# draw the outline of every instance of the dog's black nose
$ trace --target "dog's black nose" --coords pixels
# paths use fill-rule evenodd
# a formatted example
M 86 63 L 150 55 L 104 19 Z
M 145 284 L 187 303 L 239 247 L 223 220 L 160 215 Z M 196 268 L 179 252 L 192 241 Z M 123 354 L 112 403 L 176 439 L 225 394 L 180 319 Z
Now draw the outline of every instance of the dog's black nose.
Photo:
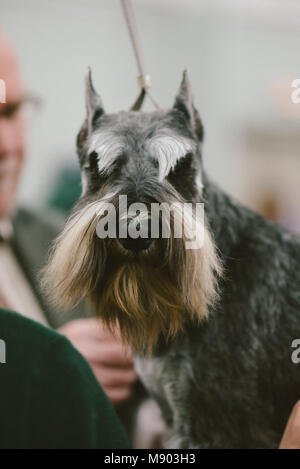
M 150 238 L 143 238 L 139 237 L 135 239 L 133 238 L 128 237 L 126 238 L 119 238 L 120 243 L 125 249 L 136 253 L 149 248 L 153 240 Z
M 133 217 L 127 218 L 121 218 L 120 222 L 117 227 L 117 236 L 121 245 L 127 250 L 136 253 L 145 250 L 149 248 L 153 240 L 151 237 L 151 221 L 146 210 L 143 214 L 140 210 L 139 213 Z

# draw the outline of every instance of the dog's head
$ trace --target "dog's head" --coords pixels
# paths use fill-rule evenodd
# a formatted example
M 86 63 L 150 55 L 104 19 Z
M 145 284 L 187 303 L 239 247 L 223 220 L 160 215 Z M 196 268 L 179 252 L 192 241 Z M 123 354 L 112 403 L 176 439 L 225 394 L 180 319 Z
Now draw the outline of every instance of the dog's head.
M 216 274 L 220 273 L 220 265 L 209 233 L 204 220 L 203 205 L 201 201 L 201 147 L 203 136 L 203 127 L 193 103 L 189 80 L 185 72 L 172 109 L 149 112 L 120 112 L 116 114 L 106 114 L 100 97 L 94 89 L 89 71 L 86 80 L 86 117 L 77 138 L 77 146 L 82 178 L 82 195 L 75 207 L 62 233 L 56 241 L 43 275 L 43 281 L 46 289 L 59 304 L 69 307 L 87 297 L 96 312 L 111 330 L 118 324 L 124 340 L 139 352 L 151 351 L 160 336 L 170 339 L 182 331 L 187 320 L 201 320 L 207 316 L 208 308 L 216 298 Z

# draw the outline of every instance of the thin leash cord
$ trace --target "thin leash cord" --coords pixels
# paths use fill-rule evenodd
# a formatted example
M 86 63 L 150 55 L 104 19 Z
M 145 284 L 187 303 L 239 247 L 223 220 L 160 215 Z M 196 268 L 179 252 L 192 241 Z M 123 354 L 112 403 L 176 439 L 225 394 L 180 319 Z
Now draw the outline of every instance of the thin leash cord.
M 156 109 L 160 108 L 158 104 L 150 92 L 151 84 L 151 79 L 149 75 L 145 72 L 145 68 L 143 60 L 136 22 L 132 5 L 131 0 L 121 0 L 122 5 L 130 36 L 136 60 L 139 73 L 138 79 L 138 83 L 141 89 L 141 91 L 137 99 L 131 109 L 132 110 L 136 111 L 140 109 L 143 103 L 146 93 Z

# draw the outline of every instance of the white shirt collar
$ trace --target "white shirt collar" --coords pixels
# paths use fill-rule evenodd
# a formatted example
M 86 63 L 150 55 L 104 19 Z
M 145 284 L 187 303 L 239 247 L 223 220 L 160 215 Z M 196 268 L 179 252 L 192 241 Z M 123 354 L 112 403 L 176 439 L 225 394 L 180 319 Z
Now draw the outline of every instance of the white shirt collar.
M 13 226 L 11 220 L 8 218 L 4 218 L 6 219 L 0 219 L 0 240 L 3 241 L 9 241 L 11 238 L 13 234 Z

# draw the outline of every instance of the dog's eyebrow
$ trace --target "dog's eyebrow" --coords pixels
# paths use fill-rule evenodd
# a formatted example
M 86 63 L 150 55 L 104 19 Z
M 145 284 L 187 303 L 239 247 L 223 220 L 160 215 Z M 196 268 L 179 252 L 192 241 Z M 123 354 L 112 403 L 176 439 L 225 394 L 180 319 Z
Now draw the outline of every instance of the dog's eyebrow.
M 195 146 L 193 142 L 189 139 L 184 137 L 180 137 L 176 134 L 169 132 L 165 131 L 163 132 L 159 132 L 149 139 L 148 144 L 148 148 L 150 153 L 152 157 L 156 158 L 159 164 L 159 179 L 162 180 L 169 174 L 170 170 L 174 168 L 178 160 L 183 157 L 188 153 L 193 151 Z
M 114 163 L 120 155 L 121 155 L 125 148 L 125 142 L 123 137 L 116 135 L 116 133 L 109 131 L 102 131 L 92 136 L 91 142 L 89 148 L 89 152 L 95 151 L 98 155 L 98 166 L 99 174 L 109 174 L 110 171 Z

